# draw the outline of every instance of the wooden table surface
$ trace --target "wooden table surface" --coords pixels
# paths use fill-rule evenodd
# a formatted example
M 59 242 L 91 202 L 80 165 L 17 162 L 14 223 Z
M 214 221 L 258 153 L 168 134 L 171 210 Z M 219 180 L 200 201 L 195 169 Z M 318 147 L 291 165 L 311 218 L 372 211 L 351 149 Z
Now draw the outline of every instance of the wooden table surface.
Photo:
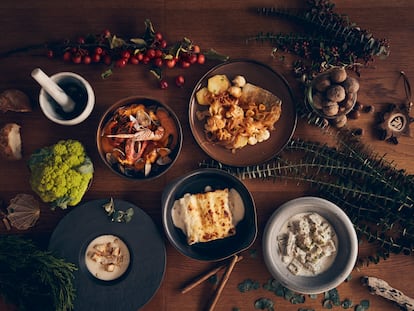
M 34 109 L 29 113 L 1 113 L 0 123 L 15 122 L 21 125 L 24 159 L 14 162 L 0 161 L 0 197 L 6 202 L 19 193 L 32 193 L 29 183 L 29 172 L 26 165 L 29 156 L 36 149 L 69 138 L 77 139 L 84 143 L 95 165 L 94 182 L 82 201 L 112 197 L 130 201 L 146 211 L 162 231 L 160 197 L 162 190 L 169 181 L 198 167 L 199 162 L 208 158 L 198 146 L 191 133 L 187 115 L 189 99 L 193 87 L 203 74 L 218 62 L 211 61 L 185 69 L 177 68 L 165 72 L 170 84 L 169 89 L 161 90 L 148 70 L 148 66 L 140 65 L 117 69 L 112 76 L 105 80 L 99 75 L 106 69 L 105 65 L 77 65 L 27 52 L 0 59 L 0 91 L 10 88 L 20 89 L 31 97 Z M 263 6 L 279 6 L 289 8 L 303 8 L 305 1 L 257 0 L 202 1 L 168 0 L 139 1 L 123 0 L 113 1 L 99 0 L 79 1 L 22 0 L 18 1 L 2 0 L 0 4 L 0 28 L 2 33 L 0 52 L 28 45 L 91 33 L 98 33 L 106 28 L 122 37 L 132 37 L 143 34 L 145 18 L 150 18 L 156 28 L 170 43 L 189 37 L 203 49 L 212 48 L 232 58 L 249 58 L 265 63 L 285 76 L 298 98 L 302 96 L 290 68 L 290 62 L 282 62 L 271 56 L 271 46 L 267 44 L 246 44 L 246 38 L 261 31 L 293 31 L 295 26 L 285 21 L 260 17 L 248 9 Z M 183 127 L 184 141 L 181 155 L 174 167 L 159 179 L 144 183 L 135 183 L 116 176 L 105 167 L 98 155 L 95 142 L 95 132 L 100 118 L 104 111 L 117 100 L 132 95 L 148 96 L 169 104 L 178 115 Z M 375 68 L 361 70 L 359 102 L 379 108 L 388 103 L 399 103 L 405 99 L 404 87 L 400 75 L 402 69 L 414 83 L 414 2 L 409 0 L 388 1 L 384 0 L 337 0 L 336 11 L 348 15 L 350 19 L 380 38 L 389 38 L 392 54 L 385 60 L 375 59 Z M 297 310 L 301 307 L 322 310 L 323 294 L 316 299 L 307 299 L 304 305 L 294 305 L 262 289 L 240 294 L 236 285 L 248 278 L 264 283 L 271 277 L 264 264 L 261 251 L 261 239 L 265 223 L 273 211 L 285 201 L 313 193 L 308 186 L 284 181 L 274 182 L 243 180 L 253 195 L 258 211 L 259 234 L 251 250 L 243 253 L 244 260 L 237 264 L 215 310 L 231 310 L 236 307 L 242 310 L 254 310 L 254 301 L 263 296 L 275 301 L 277 310 Z M 81 74 L 91 83 L 96 95 L 96 105 L 90 117 L 80 125 L 69 127 L 57 125 L 46 119 L 39 108 L 37 98 L 40 89 L 29 73 L 38 66 L 50 74 L 66 70 Z M 180 287 L 197 275 L 211 267 L 212 263 L 200 262 L 183 256 L 165 239 L 167 254 L 166 273 L 161 286 L 153 298 L 142 310 L 203 310 L 215 286 L 207 281 L 187 294 L 180 294 Z M 366 275 L 382 278 L 408 295 L 414 297 L 414 262 L 412 256 L 392 255 L 389 260 L 354 270 L 352 280 L 337 287 L 342 298 L 350 298 L 355 304 L 364 299 L 370 299 L 372 310 L 399 310 L 396 306 L 376 296 L 371 296 L 366 288 L 360 285 L 359 276 Z M 364 128 L 363 141 L 379 154 L 383 154 L 398 167 L 414 175 L 414 138 L 401 137 L 397 146 L 378 140 L 373 131 L 373 115 L 362 115 L 360 119 L 349 121 L 348 126 Z M 24 233 L 31 237 L 47 239 L 66 212 L 50 210 L 48 206 L 42 205 L 41 216 L 35 227 Z M 294 137 L 324 142 L 325 137 L 320 130 L 299 119 Z M 184 88 L 174 87 L 173 78 L 182 73 L 186 80 Z M 372 250 L 363 243 L 360 248 L 361 257 Z M 21 233 L 16 230 L 8 231 L 0 226 L 0 234 Z M 0 304 L 0 310 L 8 309 Z

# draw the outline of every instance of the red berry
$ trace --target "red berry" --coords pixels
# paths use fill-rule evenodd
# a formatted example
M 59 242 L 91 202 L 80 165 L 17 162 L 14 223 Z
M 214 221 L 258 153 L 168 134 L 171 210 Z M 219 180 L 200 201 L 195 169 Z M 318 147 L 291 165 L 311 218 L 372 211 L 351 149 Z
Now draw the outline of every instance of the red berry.
M 129 51 L 125 50 L 126 51 L 122 51 L 121 56 L 123 58 L 127 60 L 129 59 L 131 54 L 130 53 Z
M 117 60 L 115 64 L 117 68 L 118 67 L 121 68 L 126 66 L 127 62 L 126 60 L 122 58 L 122 59 Z
M 139 63 L 139 59 L 138 61 L 137 57 L 133 56 L 134 57 L 130 57 L 129 60 L 130 63 L 135 65 Z
M 85 42 L 85 38 L 83 37 L 79 37 L 77 40 L 78 44 L 84 44 Z
M 67 62 L 71 61 L 72 56 L 71 52 L 67 51 L 63 54 L 63 60 Z
M 101 55 L 96 53 L 92 56 L 92 61 L 96 63 L 100 62 L 101 58 Z
M 150 62 L 150 58 L 148 56 L 144 56 L 142 61 L 144 64 L 148 64 Z
M 141 61 L 142 61 L 144 57 L 143 53 L 139 53 L 135 55 L 138 60 Z
M 89 55 L 85 55 L 87 56 L 84 56 L 82 61 L 83 61 L 84 64 L 90 64 L 92 60 L 90 56 Z
M 47 57 L 49 58 L 53 58 L 54 54 L 55 53 L 51 50 L 48 50 L 47 53 Z
M 154 35 L 154 39 L 159 42 L 163 39 L 163 35 L 159 32 L 156 32 Z
M 100 47 L 96 47 L 94 51 L 96 55 L 97 54 L 99 55 L 103 53 L 103 49 Z
M 72 56 L 72 62 L 76 64 L 77 64 L 81 63 L 82 59 L 81 55 L 78 53 Z
M 163 53 L 161 50 L 157 49 L 156 51 L 155 49 L 155 57 L 159 57 L 158 58 L 162 57 Z
M 154 61 L 153 60 L 155 66 L 157 67 L 161 67 L 163 64 L 163 62 L 161 58 L 155 58 Z
M 156 53 L 154 49 L 148 49 L 146 53 L 146 56 L 150 59 L 154 58 L 156 55 Z
M 182 60 L 180 63 L 182 68 L 187 68 L 191 66 L 191 63 L 187 61 Z
M 168 87 L 168 82 L 165 80 L 161 80 L 159 83 L 161 89 L 167 89 Z
M 180 75 L 178 75 L 175 80 L 175 82 L 178 87 L 182 87 L 184 85 L 185 81 L 184 76 Z
M 197 62 L 197 55 L 195 54 L 191 54 L 188 58 L 188 61 L 191 63 L 189 64 L 193 64 Z
M 197 53 L 196 54 L 200 53 L 200 47 L 197 45 L 193 45 L 192 49 L 193 53 Z
M 197 63 L 200 64 L 204 64 L 205 62 L 205 55 L 203 54 L 199 54 L 197 58 Z
M 174 68 L 176 64 L 176 60 L 174 59 L 168 59 L 166 62 L 166 66 L 169 68 Z
M 166 40 L 162 40 L 159 45 L 160 48 L 165 49 L 167 46 L 167 41 Z
M 107 29 L 105 29 L 102 33 L 103 37 L 107 38 L 111 36 L 111 32 Z

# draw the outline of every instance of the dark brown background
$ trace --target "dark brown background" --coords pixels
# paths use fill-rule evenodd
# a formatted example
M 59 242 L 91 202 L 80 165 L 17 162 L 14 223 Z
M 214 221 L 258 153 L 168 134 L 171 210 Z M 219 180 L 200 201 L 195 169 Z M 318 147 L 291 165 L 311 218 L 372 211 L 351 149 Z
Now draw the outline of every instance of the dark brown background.
M 167 72 L 171 87 L 160 91 L 145 66 L 131 66 L 118 70 L 107 80 L 102 80 L 99 75 L 106 67 L 68 64 L 40 56 L 24 53 L 0 60 L 0 91 L 9 88 L 17 88 L 26 92 L 33 100 L 34 112 L 25 114 L 9 113 L 0 115 L 0 123 L 15 122 L 21 124 L 24 152 L 24 160 L 16 162 L 0 162 L 0 197 L 7 201 L 18 193 L 31 191 L 28 182 L 29 173 L 25 164 L 30 154 L 36 149 L 53 143 L 62 138 L 79 139 L 84 143 L 95 164 L 96 171 L 93 183 L 84 200 L 113 197 L 131 201 L 146 211 L 161 228 L 159 194 L 170 180 L 196 168 L 206 156 L 195 142 L 191 134 L 187 117 L 188 103 L 192 88 L 201 76 L 216 63 L 210 62 L 184 70 L 178 68 Z M 288 62 L 283 63 L 271 57 L 271 45 L 246 44 L 246 38 L 261 31 L 291 31 L 296 29 L 290 24 L 277 19 L 262 18 L 248 10 L 252 7 L 277 5 L 288 8 L 302 7 L 305 1 L 235 0 L 230 1 L 212 0 L 208 1 L 168 0 L 139 1 L 123 0 L 58 1 L 42 0 L 3 0 L 0 4 L 0 51 L 57 39 L 99 32 L 106 28 L 123 37 L 131 37 L 143 34 L 145 18 L 150 18 L 156 29 L 162 32 L 170 43 L 187 36 L 204 49 L 213 48 L 234 58 L 251 58 L 266 63 L 286 77 L 299 97 L 297 84 L 292 77 Z M 184 130 L 184 144 L 182 153 L 174 168 L 158 180 L 146 183 L 136 183 L 119 178 L 110 172 L 99 159 L 95 144 L 95 131 L 100 117 L 107 107 L 119 99 L 130 95 L 150 96 L 170 105 L 178 114 Z M 347 15 L 363 28 L 371 30 L 375 36 L 389 38 L 392 53 L 387 60 L 376 60 L 374 69 L 364 69 L 360 80 L 361 88 L 358 96 L 361 103 L 373 105 L 379 110 L 388 102 L 399 103 L 406 97 L 399 73 L 403 69 L 414 82 L 414 22 L 414 3 L 409 0 L 388 1 L 384 0 L 337 0 L 337 11 Z M 246 185 L 252 192 L 257 206 L 259 221 L 259 236 L 252 249 L 257 250 L 257 258 L 253 258 L 246 252 L 244 260 L 237 265 L 218 303 L 217 310 L 232 310 L 233 306 L 245 310 L 254 310 L 253 302 L 260 297 L 269 297 L 276 301 L 276 310 L 297 310 L 300 306 L 291 304 L 263 290 L 242 294 L 237 290 L 237 284 L 249 277 L 264 283 L 270 276 L 263 263 L 260 244 L 264 225 L 271 213 L 281 204 L 291 199 L 310 193 L 308 188 L 294 183 L 251 181 L 245 180 Z M 96 106 L 90 118 L 79 126 L 65 127 L 53 124 L 42 115 L 37 102 L 39 87 L 29 75 L 36 66 L 51 74 L 61 71 L 74 71 L 84 76 L 92 85 L 96 93 Z M 164 282 L 154 298 L 143 310 L 202 310 L 213 290 L 213 286 L 207 282 L 186 295 L 180 294 L 179 288 L 194 276 L 210 267 L 209 263 L 198 262 L 181 255 L 166 241 L 168 261 Z M 342 298 L 350 298 L 356 303 L 369 297 L 372 310 L 398 310 L 395 306 L 379 298 L 370 296 L 367 290 L 359 285 L 359 276 L 368 275 L 380 277 L 414 297 L 413 257 L 392 256 L 384 262 L 354 271 L 352 280 L 338 288 Z M 359 120 L 349 122 L 350 126 L 365 128 L 363 139 L 376 152 L 384 154 L 399 167 L 413 174 L 414 138 L 403 137 L 397 146 L 376 140 L 372 130 L 374 120 L 372 115 L 363 115 Z M 43 206 L 40 220 L 29 233 L 33 237 L 47 238 L 65 213 Z M 320 131 L 300 121 L 294 137 L 324 142 L 324 137 Z M 175 88 L 171 79 L 182 72 L 187 80 L 183 89 Z M 322 310 L 321 295 L 316 300 L 308 299 L 304 306 Z M 361 245 L 361 254 L 367 254 L 370 248 Z M 7 233 L 2 226 L 1 233 Z

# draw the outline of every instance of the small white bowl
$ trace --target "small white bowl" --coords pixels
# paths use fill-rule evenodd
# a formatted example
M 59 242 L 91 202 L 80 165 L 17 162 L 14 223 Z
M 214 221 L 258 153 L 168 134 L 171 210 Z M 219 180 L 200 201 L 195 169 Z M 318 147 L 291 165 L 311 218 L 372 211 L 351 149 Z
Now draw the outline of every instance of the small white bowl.
M 315 197 L 302 197 L 287 202 L 281 206 L 277 208 L 266 224 L 263 239 L 263 253 L 265 262 L 268 269 L 272 276 L 284 286 L 289 289 L 296 292 L 306 294 L 319 294 L 330 290 L 341 284 L 351 273 L 355 265 L 358 252 L 358 239 L 353 224 L 343 210 L 331 202 L 321 198 Z M 309 276 L 294 275 L 283 262 L 281 253 L 278 246 L 278 237 L 283 226 L 290 218 L 297 214 L 313 212 L 318 214 L 324 218 L 333 228 L 337 236 L 336 256 L 330 267 L 321 273 Z
M 95 95 L 93 90 L 90 84 L 81 76 L 75 73 L 71 72 L 61 72 L 50 76 L 51 79 L 58 84 L 65 83 L 72 83 L 76 86 L 83 92 L 87 98 L 84 107 L 74 116 L 70 118 L 66 118 L 56 110 L 58 106 L 53 100 L 46 92 L 43 88 L 40 90 L 39 99 L 39 104 L 43 112 L 47 118 L 54 122 L 58 124 L 65 125 L 76 125 L 82 122 L 88 118 L 92 111 L 94 107 L 95 101 Z

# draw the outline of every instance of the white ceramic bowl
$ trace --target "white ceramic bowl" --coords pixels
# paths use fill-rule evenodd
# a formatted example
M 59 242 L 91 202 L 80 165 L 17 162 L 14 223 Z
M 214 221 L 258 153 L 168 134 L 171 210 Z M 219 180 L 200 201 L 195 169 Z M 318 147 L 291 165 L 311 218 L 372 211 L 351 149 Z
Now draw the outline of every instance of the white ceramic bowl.
M 40 90 L 39 99 L 39 104 L 43 112 L 48 119 L 58 124 L 65 125 L 76 125 L 82 122 L 88 118 L 92 111 L 94 107 L 95 101 L 95 95 L 93 90 L 91 86 L 88 81 L 81 76 L 75 73 L 71 72 L 61 72 L 50 76 L 51 79 L 58 84 L 63 83 L 72 83 L 81 89 L 85 94 L 87 98 L 86 103 L 80 112 L 75 114 L 73 118 L 66 118 L 59 114 L 56 108 L 57 104 L 53 103 L 52 99 L 43 88 Z
M 264 259 L 267 267 L 272 276 L 284 286 L 296 292 L 306 294 L 317 294 L 325 292 L 338 286 L 349 276 L 353 269 L 356 262 L 358 251 L 358 241 L 356 233 L 352 223 L 343 210 L 331 202 L 321 198 L 315 197 L 302 197 L 287 202 L 281 206 L 277 208 L 266 224 L 263 239 L 263 247 Z M 335 259 L 328 269 L 320 273 L 309 276 L 305 276 L 295 275 L 287 269 L 287 265 L 283 263 L 277 240 L 283 225 L 293 216 L 302 213 L 313 212 L 319 214 L 333 227 L 337 237 L 337 251 Z

